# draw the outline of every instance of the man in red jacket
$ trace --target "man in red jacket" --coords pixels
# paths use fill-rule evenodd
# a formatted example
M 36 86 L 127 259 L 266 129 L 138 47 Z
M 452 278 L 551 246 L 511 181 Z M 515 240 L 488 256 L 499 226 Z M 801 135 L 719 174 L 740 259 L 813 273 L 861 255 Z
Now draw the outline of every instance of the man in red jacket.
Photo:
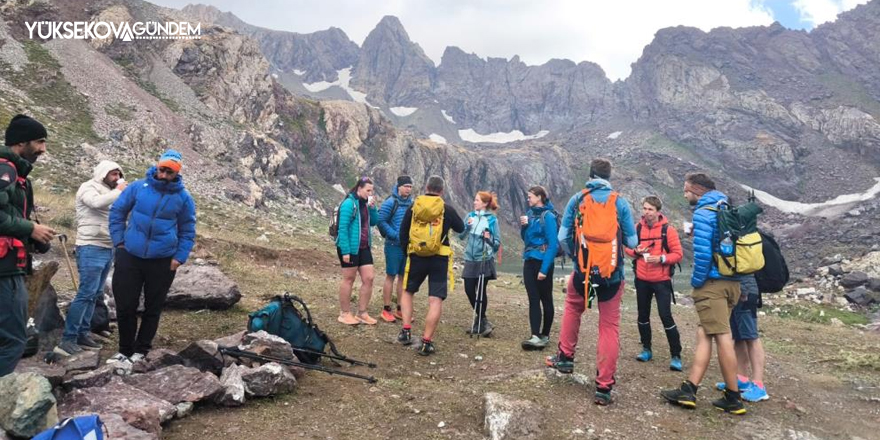
M 643 350 L 635 359 L 645 363 L 652 360 L 650 316 L 652 297 L 656 296 L 659 314 L 665 330 L 671 353 L 670 370 L 682 371 L 680 336 L 671 312 L 671 306 L 674 294 L 671 279 L 671 273 L 673 266 L 681 261 L 683 254 L 678 234 L 674 227 L 670 227 L 666 217 L 661 214 L 662 202 L 657 196 L 648 196 L 642 200 L 642 218 L 636 228 L 639 239 L 639 245 L 635 250 L 627 248 L 625 253 L 634 259 L 638 312 L 638 327 Z

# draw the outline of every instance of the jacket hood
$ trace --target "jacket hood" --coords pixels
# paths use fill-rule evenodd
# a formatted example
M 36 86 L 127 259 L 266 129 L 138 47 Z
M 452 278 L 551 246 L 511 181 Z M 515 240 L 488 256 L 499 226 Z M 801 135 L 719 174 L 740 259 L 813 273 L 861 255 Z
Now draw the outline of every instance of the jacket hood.
M 120 165 L 115 162 L 107 160 L 101 160 L 95 167 L 93 171 L 93 180 L 103 184 L 103 181 L 110 172 L 114 170 L 119 170 L 122 174 L 122 169 Z
M 0 147 L 0 157 L 9 161 L 16 167 L 16 171 L 19 177 L 27 177 L 33 168 L 32 164 L 12 151 L 8 146 Z
M 711 190 L 703 195 L 698 201 L 696 208 L 702 208 L 708 206 L 712 206 L 716 205 L 720 201 L 727 202 L 727 196 L 719 191 L 715 190 Z
M 179 174 L 172 182 L 166 182 L 156 179 L 155 175 L 157 171 L 157 166 L 153 166 L 147 170 L 145 177 L 147 183 L 158 191 L 162 192 L 175 193 L 182 191 L 184 189 L 183 176 Z
M 593 190 L 603 188 L 612 189 L 610 182 L 604 179 L 596 178 L 590 180 L 585 183 L 585 188 Z

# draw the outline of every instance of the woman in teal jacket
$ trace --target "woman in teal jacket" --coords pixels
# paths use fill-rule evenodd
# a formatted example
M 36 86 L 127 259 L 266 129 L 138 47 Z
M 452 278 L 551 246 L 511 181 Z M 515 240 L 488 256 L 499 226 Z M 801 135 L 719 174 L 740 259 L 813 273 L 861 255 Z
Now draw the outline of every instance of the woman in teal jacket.
M 465 218 L 466 228 L 458 237 L 467 241 L 464 254 L 465 264 L 462 276 L 465 284 L 465 291 L 471 304 L 475 311 L 475 320 L 467 332 L 487 336 L 492 332 L 493 328 L 486 318 L 487 299 L 486 288 L 489 280 L 497 279 L 495 263 L 495 256 L 501 245 L 501 236 L 495 212 L 499 209 L 496 194 L 484 191 L 480 191 L 476 194 L 473 205 L 475 209 Z
M 371 252 L 371 227 L 377 225 L 379 216 L 373 200 L 373 181 L 367 177 L 362 177 L 355 185 L 340 205 L 339 212 L 338 234 L 336 240 L 337 253 L 342 269 L 342 280 L 339 291 L 340 311 L 338 321 L 343 324 L 356 325 L 361 323 L 374 325 L 378 322 L 367 314 L 374 276 L 373 259 Z M 356 316 L 350 312 L 351 293 L 355 279 L 359 272 L 362 283 L 359 292 L 359 310 Z

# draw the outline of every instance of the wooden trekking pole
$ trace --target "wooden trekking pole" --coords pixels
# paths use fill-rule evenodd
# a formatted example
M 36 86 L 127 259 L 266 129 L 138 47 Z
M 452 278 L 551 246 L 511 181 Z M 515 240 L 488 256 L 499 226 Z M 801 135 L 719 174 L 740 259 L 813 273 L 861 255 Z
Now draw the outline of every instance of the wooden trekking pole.
M 78 292 L 78 284 L 76 279 L 76 275 L 73 270 L 71 262 L 69 256 L 66 244 L 67 240 L 67 236 L 64 234 L 60 234 L 57 236 L 61 244 L 65 259 L 68 270 L 71 276 L 72 281 L 74 288 L 74 290 Z

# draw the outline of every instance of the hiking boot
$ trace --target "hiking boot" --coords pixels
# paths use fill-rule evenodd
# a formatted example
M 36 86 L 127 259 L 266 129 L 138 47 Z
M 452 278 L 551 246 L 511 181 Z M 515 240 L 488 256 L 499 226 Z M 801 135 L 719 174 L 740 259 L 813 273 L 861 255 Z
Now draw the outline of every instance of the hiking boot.
M 601 406 L 606 406 L 612 403 L 611 390 L 597 390 L 594 395 L 594 403 Z
M 133 364 L 141 361 L 145 359 L 145 354 L 139 353 L 134 353 L 129 359 L 129 361 Z
M 364 324 L 371 325 L 376 325 L 378 321 L 375 319 L 369 316 L 370 315 L 366 312 L 362 312 L 358 314 L 357 318 L 359 322 Z
M 402 344 L 402 345 L 407 346 L 412 344 L 411 329 L 402 328 L 396 340 Z
M 494 327 L 491 322 L 490 322 L 484 317 L 481 324 L 481 328 L 478 334 L 483 337 L 489 337 L 494 329 Z
M 548 346 L 550 341 L 550 337 L 548 336 L 540 336 L 541 341 L 539 345 L 540 345 L 541 349 L 542 350 Z
M 749 389 L 752 385 L 751 381 L 746 381 L 744 382 L 737 378 L 737 383 L 740 394 Z M 726 383 L 723 381 L 716 383 L 716 389 L 723 392 L 726 388 Z
M 545 364 L 549 367 L 554 369 L 564 374 L 569 374 L 573 373 L 573 359 L 565 355 L 562 352 L 558 352 L 556 355 L 547 357 L 545 360 Z
M 540 345 L 542 341 L 540 337 L 536 335 L 532 335 L 530 339 L 523 341 L 521 344 L 522 349 L 528 351 L 539 350 L 544 347 Z
M 757 402 L 767 400 L 770 398 L 764 387 L 758 385 L 752 382 L 749 388 L 741 392 L 742 400 L 750 402 Z
M 673 371 L 677 371 L 679 372 L 683 371 L 682 362 L 681 358 L 678 356 L 676 356 L 671 359 L 669 368 Z
M 435 353 L 435 348 L 433 343 L 429 341 L 422 340 L 422 345 L 417 349 L 417 354 L 421 356 L 427 356 L 431 355 Z
M 348 325 L 357 325 L 362 322 L 357 318 L 350 312 L 345 313 L 341 313 L 337 319 L 337 321 L 343 324 Z
M 386 322 L 391 323 L 395 323 L 396 319 L 394 315 L 389 309 L 383 309 L 381 313 L 381 318 Z
M 87 350 L 100 350 L 103 346 L 88 335 L 84 336 L 80 336 L 78 339 L 76 344 L 81 348 Z
M 53 352 L 66 357 L 75 355 L 80 353 L 84 350 L 78 346 L 76 342 L 69 340 L 62 340 L 53 350 Z
M 106 364 L 110 364 L 120 362 L 130 362 L 128 357 L 120 353 L 117 353 L 112 356 L 106 360 Z
M 724 389 L 722 397 L 712 402 L 713 406 L 722 411 L 737 415 L 741 415 L 746 413 L 746 410 L 739 394 Z
M 646 362 L 651 361 L 653 357 L 652 355 L 652 351 L 649 349 L 643 349 L 643 350 L 640 354 L 636 356 L 636 360 L 640 362 Z
M 665 390 L 660 392 L 661 396 L 671 403 L 676 404 L 689 409 L 696 409 L 696 398 L 697 386 L 688 381 L 684 381 L 679 389 Z

